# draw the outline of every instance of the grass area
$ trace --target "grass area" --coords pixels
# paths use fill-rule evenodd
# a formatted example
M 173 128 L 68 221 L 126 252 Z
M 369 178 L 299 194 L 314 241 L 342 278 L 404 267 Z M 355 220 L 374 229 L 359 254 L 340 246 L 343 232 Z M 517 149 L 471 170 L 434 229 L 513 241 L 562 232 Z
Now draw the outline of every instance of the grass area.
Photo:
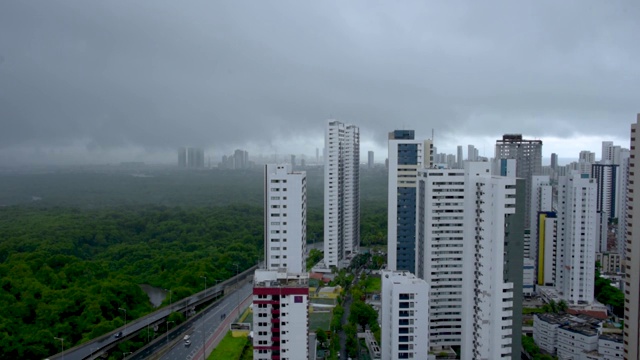
M 310 331 L 314 331 L 319 328 L 329 331 L 331 319 L 333 317 L 331 312 L 324 313 L 314 312 L 309 314 L 309 327 Z
M 337 299 L 327 298 L 311 298 L 309 303 L 316 304 L 335 305 L 337 301 L 335 300 Z
M 249 339 L 245 337 L 233 338 L 230 331 L 229 331 L 218 345 L 213 351 L 208 358 L 208 360 L 239 360 L 243 352 L 243 350 L 248 343 Z
M 381 291 L 381 278 L 379 277 L 368 277 L 365 282 L 366 284 L 365 292 L 368 293 L 380 293 Z
M 523 308 L 522 313 L 526 315 L 527 314 L 544 313 L 546 312 L 541 308 Z

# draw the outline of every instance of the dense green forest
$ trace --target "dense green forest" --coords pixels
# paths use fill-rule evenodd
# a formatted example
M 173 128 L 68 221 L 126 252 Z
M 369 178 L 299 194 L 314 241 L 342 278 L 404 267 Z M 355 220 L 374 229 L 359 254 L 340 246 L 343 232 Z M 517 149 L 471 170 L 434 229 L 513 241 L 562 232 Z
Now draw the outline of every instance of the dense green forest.
M 181 172 L 164 169 L 146 169 L 133 175 L 125 171 L 64 171 L 45 173 L 0 175 L 0 221 L 0 359 L 39 359 L 58 352 L 60 344 L 54 337 L 63 337 L 67 348 L 106 333 L 124 324 L 124 314 L 118 308 L 126 308 L 129 321 L 153 310 L 139 283 L 164 288 L 171 288 L 174 301 L 201 290 L 203 285 L 200 276 L 222 280 L 235 274 L 235 262 L 241 265 L 240 271 L 257 263 L 262 257 L 262 171 L 223 171 Z M 382 172 L 362 173 L 362 244 L 383 244 L 386 231 L 386 174 Z M 322 173 L 316 170 L 308 172 L 308 240 L 322 241 Z

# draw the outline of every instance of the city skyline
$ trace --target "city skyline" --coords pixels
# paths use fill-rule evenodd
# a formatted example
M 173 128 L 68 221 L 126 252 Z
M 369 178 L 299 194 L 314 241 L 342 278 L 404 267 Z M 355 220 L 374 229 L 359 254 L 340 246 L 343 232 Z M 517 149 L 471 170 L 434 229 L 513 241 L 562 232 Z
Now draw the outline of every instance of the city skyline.
M 527 138 L 544 139 L 546 151 L 573 155 L 583 149 L 563 150 L 578 144 L 598 143 L 602 138 L 625 144 L 627 120 L 635 115 L 640 84 L 635 79 L 640 71 L 636 59 L 640 50 L 633 34 L 640 32 L 639 5 L 590 1 L 571 4 L 548 2 L 504 6 L 502 2 L 424 3 L 317 2 L 244 5 L 194 2 L 189 6 L 161 1 L 139 4 L 34 1 L 0 3 L 0 110 L 0 164 L 153 161 L 185 144 L 197 144 L 213 155 L 240 147 L 254 153 L 291 153 L 307 144 L 316 148 L 322 143 L 322 118 L 356 121 L 362 129 L 362 150 L 382 151 L 388 129 L 413 128 L 419 138 L 428 138 L 435 129 L 434 143 L 442 150 L 452 154 L 456 145 L 475 144 L 480 156 L 490 154 L 492 140 L 503 133 L 521 132 Z M 511 31 L 515 20 L 519 27 L 518 37 Z

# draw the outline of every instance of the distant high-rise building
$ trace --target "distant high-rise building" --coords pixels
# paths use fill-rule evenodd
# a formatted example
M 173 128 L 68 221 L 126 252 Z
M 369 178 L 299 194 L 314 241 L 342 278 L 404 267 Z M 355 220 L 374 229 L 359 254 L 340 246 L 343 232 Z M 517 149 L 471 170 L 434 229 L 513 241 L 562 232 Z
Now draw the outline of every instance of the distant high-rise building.
M 415 253 L 416 245 L 415 241 L 416 231 L 416 177 L 418 169 L 429 168 L 433 165 L 432 158 L 432 140 L 414 140 L 414 130 L 396 130 L 389 133 L 388 140 L 389 169 L 388 178 L 388 233 L 387 240 L 388 244 L 387 261 L 389 270 L 407 270 L 415 274 Z
M 467 160 L 470 161 L 474 162 L 478 160 L 478 151 L 475 147 L 474 145 L 468 145 Z
M 566 300 L 568 304 L 592 304 L 594 296 L 595 257 L 597 237 L 597 222 L 596 207 L 597 189 L 595 179 L 590 178 L 587 174 L 572 173 L 568 176 L 559 176 L 558 191 L 558 238 L 562 240 L 562 244 L 557 247 L 557 256 L 561 263 L 555 269 L 559 272 L 556 276 L 556 287 L 562 299 Z
M 556 275 L 558 271 L 557 267 L 561 265 L 557 262 L 561 259 L 556 256 L 558 251 L 557 247 L 562 245 L 558 243 L 557 232 L 557 214 L 552 211 L 537 211 L 536 232 L 536 236 L 538 252 L 535 264 L 537 285 L 546 286 L 555 286 L 556 282 Z
M 319 153 L 319 148 L 316 148 L 316 164 L 320 164 Z
M 422 359 L 428 352 L 428 333 L 429 321 L 428 312 L 422 310 L 427 308 L 429 303 L 429 286 L 424 280 L 417 278 L 412 274 L 405 271 L 382 271 L 382 289 L 381 296 L 382 300 L 381 315 L 382 322 L 381 335 L 381 360 L 408 359 Z
M 640 194 L 640 177 L 636 176 L 637 170 L 640 166 L 637 159 L 640 159 L 640 145 L 637 139 L 640 127 L 640 115 L 638 113 L 636 123 L 631 125 L 630 143 L 629 176 L 627 195 L 627 201 L 630 206 L 627 211 L 626 248 L 625 274 L 624 331 L 624 360 L 640 360 L 640 260 L 640 215 L 640 206 L 634 206 L 635 194 Z
M 258 269 L 254 272 L 252 305 L 253 313 L 253 359 L 257 360 L 288 359 L 308 359 L 309 352 L 308 331 L 309 321 L 308 312 L 309 282 L 308 273 L 288 273 L 284 271 L 274 271 Z
M 590 163 L 595 163 L 595 153 L 587 150 L 582 150 L 584 151 L 580 151 L 579 156 L 579 161 L 584 161 Z
M 458 145 L 457 148 L 457 159 L 456 157 L 457 163 L 457 168 L 459 169 L 463 169 L 463 149 L 461 145 Z
M 368 151 L 368 169 L 372 169 L 374 166 L 374 152 L 372 151 Z
M 558 166 L 558 156 L 556 153 L 552 153 L 551 156 L 551 167 L 554 171 L 557 170 Z
M 465 162 L 465 169 L 450 170 L 444 169 L 426 169 L 417 171 L 417 228 L 416 275 L 430 284 L 429 307 L 429 338 L 430 352 L 448 351 L 454 347 L 461 347 L 463 359 L 495 359 L 519 354 L 520 347 L 523 270 L 523 215 L 524 181 L 514 177 L 492 176 L 489 163 Z M 508 328 L 510 337 L 503 336 L 503 330 Z
M 305 259 L 306 245 L 306 172 L 294 172 L 290 164 L 279 165 L 267 164 L 264 169 L 265 192 L 264 205 L 264 251 L 267 270 L 285 269 L 292 273 L 301 273 L 306 271 L 306 263 Z
M 609 158 L 609 148 L 613 146 L 613 142 L 611 141 L 602 141 L 602 146 L 601 158 L 600 160 L 602 164 L 603 162 Z
M 592 164 L 592 177 L 596 179 L 597 187 L 597 211 L 606 213 L 608 219 L 617 218 L 618 216 L 618 207 L 617 202 L 619 199 L 618 193 L 619 177 L 619 166 L 611 164 Z
M 186 167 L 196 169 L 204 168 L 204 149 L 200 148 L 191 147 L 187 148 L 179 148 L 179 167 Z
M 290 163 L 293 169 L 294 167 L 295 169 L 296 163 L 296 156 L 292 154 L 291 156 L 290 154 Z
M 539 226 L 538 221 L 539 217 L 538 216 L 539 212 L 549 212 L 553 210 L 552 195 L 552 187 L 549 176 L 540 175 L 532 176 L 531 203 L 530 216 L 533 217 L 529 220 L 531 225 L 530 234 L 529 259 L 536 260 L 536 264 L 540 256 L 538 249 L 539 238 L 538 233 Z
M 357 254 L 360 238 L 360 218 L 359 175 L 360 163 L 359 158 L 360 146 L 359 127 L 352 125 L 347 125 L 335 120 L 328 120 L 325 130 L 324 201 L 324 253 L 325 265 L 329 267 L 342 267 L 345 260 Z
M 187 151 L 185 147 L 181 147 L 178 151 L 178 166 L 182 168 L 186 168 L 187 166 Z
M 542 163 L 542 140 L 531 140 L 523 139 L 522 134 L 505 134 L 502 139 L 496 141 L 495 156 L 496 159 L 516 159 L 516 176 L 525 179 L 525 186 L 527 193 L 525 197 L 525 229 L 530 229 L 532 225 L 530 223 L 531 183 L 533 175 L 541 175 Z

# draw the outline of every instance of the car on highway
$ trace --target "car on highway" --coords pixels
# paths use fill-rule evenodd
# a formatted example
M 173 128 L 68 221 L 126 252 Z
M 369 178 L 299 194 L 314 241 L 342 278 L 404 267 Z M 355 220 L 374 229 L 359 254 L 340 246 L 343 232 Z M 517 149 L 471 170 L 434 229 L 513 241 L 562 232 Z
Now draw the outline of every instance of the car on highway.
M 189 347 L 191 343 L 191 341 L 189 340 L 185 340 L 184 342 L 184 346 L 187 347 Z
M 119 338 L 123 335 L 122 331 L 119 332 L 114 335 L 114 338 Z

